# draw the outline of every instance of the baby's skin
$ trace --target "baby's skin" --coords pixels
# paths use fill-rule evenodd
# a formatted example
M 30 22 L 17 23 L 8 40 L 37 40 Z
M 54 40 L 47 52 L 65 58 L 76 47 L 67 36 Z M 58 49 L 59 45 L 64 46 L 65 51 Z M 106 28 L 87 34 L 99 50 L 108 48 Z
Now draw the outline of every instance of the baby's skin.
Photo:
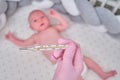
M 54 44 L 58 44 L 58 39 L 63 38 L 60 33 L 68 28 L 68 23 L 63 19 L 61 15 L 54 10 L 52 9 L 50 9 L 49 12 L 49 16 L 59 21 L 59 24 L 51 25 L 49 20 L 47 16 L 41 11 L 39 10 L 35 10 L 31 12 L 29 16 L 29 20 L 30 28 L 35 31 L 37 32 L 34 34 L 29 38 L 25 40 L 21 40 L 17 38 L 10 32 L 9 31 L 7 35 L 6 33 L 6 39 L 7 39 L 17 45 L 23 47 L 31 46 L 35 44 L 45 45 Z M 95 62 L 91 59 L 85 56 L 84 55 L 84 59 L 83 59 L 87 67 L 92 70 L 102 78 L 102 80 L 106 80 L 108 78 L 116 75 L 118 73 L 114 70 L 108 72 L 104 72 L 100 66 Z M 51 61 L 54 61 L 52 60 L 51 60 L 51 56 L 53 56 L 53 51 L 43 51 L 43 54 Z M 55 56 L 54 54 L 54 56 L 56 59 L 60 56 Z M 79 79 L 82 80 L 82 77 Z
M 68 27 L 68 24 L 55 10 L 51 9 L 49 11 L 50 18 L 51 17 L 59 21 L 61 23 L 54 25 L 50 25 L 50 22 L 48 18 L 43 12 L 39 10 L 35 10 L 31 12 L 29 16 L 29 20 L 30 28 L 33 30 L 37 31 L 37 33 L 33 34 L 29 39 L 25 40 L 20 40 L 16 38 L 15 38 L 13 34 L 9 32 L 6 36 L 6 38 L 13 42 L 14 43 L 18 45 L 23 47 L 28 46 L 34 45 L 35 44 L 46 45 L 53 44 L 57 44 L 58 40 L 58 39 L 63 38 L 60 34 L 60 32 L 64 30 Z M 48 59 L 50 60 L 52 59 L 50 59 L 53 52 L 54 51 L 43 51 L 43 52 Z

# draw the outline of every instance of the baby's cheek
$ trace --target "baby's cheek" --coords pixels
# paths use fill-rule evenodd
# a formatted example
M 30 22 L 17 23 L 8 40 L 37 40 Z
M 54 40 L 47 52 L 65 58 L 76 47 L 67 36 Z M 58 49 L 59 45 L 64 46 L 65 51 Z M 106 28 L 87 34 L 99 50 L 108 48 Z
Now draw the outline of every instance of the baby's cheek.
M 39 28 L 42 30 L 45 30 L 47 28 L 44 26 Z
M 49 23 L 49 19 L 45 18 L 44 21 L 45 23 Z
M 32 26 L 36 27 L 40 27 L 40 24 L 38 23 L 36 23 Z

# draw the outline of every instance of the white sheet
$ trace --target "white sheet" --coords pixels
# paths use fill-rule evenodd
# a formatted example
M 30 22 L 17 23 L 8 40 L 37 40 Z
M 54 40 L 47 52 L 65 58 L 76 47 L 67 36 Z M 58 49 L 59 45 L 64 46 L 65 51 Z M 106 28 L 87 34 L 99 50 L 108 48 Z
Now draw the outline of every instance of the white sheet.
M 29 12 L 35 9 L 37 9 L 33 6 L 28 6 L 23 8 L 22 8 L 17 11 L 14 16 L 10 17 L 7 24 L 5 29 L 0 33 L 0 80 L 51 80 L 55 69 L 54 68 L 52 64 L 39 52 L 24 51 L 20 51 L 18 46 L 15 45 L 5 39 L 4 36 L 9 30 L 13 32 L 20 38 L 25 39 L 30 36 L 33 32 L 34 31 L 30 30 L 27 19 Z M 111 69 L 115 69 L 118 71 L 118 75 L 107 80 L 120 80 L 120 63 L 119 65 L 120 59 L 120 43 L 117 41 L 113 39 L 106 34 L 97 32 L 90 28 L 84 25 L 81 25 L 70 22 L 70 28 L 66 31 L 62 33 L 65 37 L 69 38 L 75 41 L 81 45 L 82 51 L 84 54 L 85 55 L 90 57 L 98 63 L 99 63 L 102 68 L 106 71 L 113 70 Z M 96 74 L 91 71 L 88 71 L 86 75 L 84 75 L 84 79 L 87 80 L 101 80 Z

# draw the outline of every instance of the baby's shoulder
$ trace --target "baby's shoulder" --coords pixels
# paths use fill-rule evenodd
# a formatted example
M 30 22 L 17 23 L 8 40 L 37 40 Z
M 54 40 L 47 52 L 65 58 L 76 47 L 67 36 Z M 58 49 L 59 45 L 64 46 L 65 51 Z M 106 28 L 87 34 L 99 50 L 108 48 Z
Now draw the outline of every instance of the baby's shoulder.
M 31 38 L 33 38 L 33 39 L 37 37 L 38 33 L 33 33 L 35 34 L 32 34 Z
M 57 26 L 58 25 L 54 25 L 49 28 L 50 29 L 57 31 L 58 31 Z

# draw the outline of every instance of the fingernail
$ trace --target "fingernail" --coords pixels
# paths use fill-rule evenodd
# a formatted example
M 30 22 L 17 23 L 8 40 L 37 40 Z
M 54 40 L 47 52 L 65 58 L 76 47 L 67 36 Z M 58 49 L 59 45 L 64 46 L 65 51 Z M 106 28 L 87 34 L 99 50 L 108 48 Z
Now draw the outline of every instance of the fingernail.
M 52 55 L 51 58 L 52 61 L 56 61 L 58 59 L 54 58 L 56 57 Z

